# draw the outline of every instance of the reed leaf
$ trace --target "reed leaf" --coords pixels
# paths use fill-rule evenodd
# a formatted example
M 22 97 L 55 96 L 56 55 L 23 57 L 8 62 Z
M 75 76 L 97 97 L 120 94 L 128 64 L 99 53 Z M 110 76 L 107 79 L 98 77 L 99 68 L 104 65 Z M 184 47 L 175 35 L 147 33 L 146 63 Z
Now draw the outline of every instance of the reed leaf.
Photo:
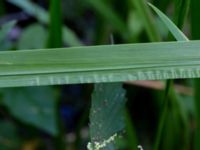
M 188 42 L 166 42 L 154 43 L 132 44 L 128 44 L 105 46 L 78 47 L 74 48 L 49 49 L 43 50 L 25 50 L 13 52 L 0 52 L 0 87 L 20 86 L 47 85 L 62 84 L 102 82 L 113 82 L 131 80 L 144 80 L 190 78 L 195 78 L 200 77 L 200 70 L 199 66 L 200 62 L 198 58 L 200 57 L 200 41 L 192 41 Z

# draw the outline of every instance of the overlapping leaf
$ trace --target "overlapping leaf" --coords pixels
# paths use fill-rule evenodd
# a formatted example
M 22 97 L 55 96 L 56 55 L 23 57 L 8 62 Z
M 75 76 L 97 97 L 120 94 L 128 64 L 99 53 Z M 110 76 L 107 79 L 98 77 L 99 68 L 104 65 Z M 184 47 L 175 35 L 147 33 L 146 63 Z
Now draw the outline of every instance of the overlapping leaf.
M 187 78 L 193 78 L 200 77 L 200 66 L 199 68 L 200 60 L 199 61 L 200 53 L 200 41 L 192 41 L 188 42 L 173 42 L 137 44 L 130 44 L 102 46 L 81 47 L 57 49 L 20 51 L 12 52 L 0 52 L 0 87 L 21 86 L 45 85 L 79 83 L 106 82 L 111 82 L 131 80 L 143 80 L 164 79 Z

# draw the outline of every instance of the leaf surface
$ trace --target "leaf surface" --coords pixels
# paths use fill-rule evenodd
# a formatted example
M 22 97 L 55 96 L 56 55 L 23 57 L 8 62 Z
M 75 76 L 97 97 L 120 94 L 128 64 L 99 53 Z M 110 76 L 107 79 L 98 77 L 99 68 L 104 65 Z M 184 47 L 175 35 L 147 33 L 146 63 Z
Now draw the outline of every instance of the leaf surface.
M 30 87 L 26 88 L 18 88 L 6 89 L 2 91 L 4 95 L 3 96 L 3 101 L 2 103 L 9 109 L 13 116 L 28 124 L 34 125 L 34 126 L 44 130 L 45 131 L 50 134 L 55 135 L 57 134 L 57 127 L 55 118 L 55 107 L 54 107 L 56 102 L 54 93 L 52 89 L 48 87 Z
M 92 144 L 96 143 L 97 142 L 101 144 L 115 134 L 123 129 L 125 125 L 124 124 L 124 116 L 125 94 L 125 90 L 123 90 L 122 85 L 123 84 L 117 83 L 109 83 L 105 84 L 99 83 L 101 84 L 95 84 L 95 88 L 92 97 L 92 103 L 90 115 L 90 135 Z M 105 150 L 110 150 L 114 149 L 114 147 L 112 142 L 108 143 L 105 147 L 102 148 Z
M 10 52 L 0 52 L 0 87 L 46 85 L 62 84 L 83 83 L 114 82 L 132 80 L 151 80 L 166 79 L 189 78 L 195 78 L 200 77 L 200 41 L 191 41 L 189 42 L 167 42 L 155 43 L 133 44 L 129 44 L 105 46 L 96 46 L 84 47 L 68 48 L 56 49 L 20 51 Z

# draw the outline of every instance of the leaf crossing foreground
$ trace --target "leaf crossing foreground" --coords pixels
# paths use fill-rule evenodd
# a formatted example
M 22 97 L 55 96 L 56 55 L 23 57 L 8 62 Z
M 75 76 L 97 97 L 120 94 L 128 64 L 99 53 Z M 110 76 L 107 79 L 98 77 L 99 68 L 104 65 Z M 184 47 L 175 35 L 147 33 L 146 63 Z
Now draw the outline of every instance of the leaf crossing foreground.
M 117 82 L 131 80 L 151 80 L 166 79 L 189 78 L 195 78 L 200 77 L 200 41 L 189 41 L 185 42 L 168 42 L 152 43 L 132 44 L 112 45 L 80 47 L 56 49 L 36 50 L 27 50 L 11 52 L 8 51 L 0 52 L 0 87 L 30 86 L 34 86 L 62 84 L 85 83 L 113 82 Z

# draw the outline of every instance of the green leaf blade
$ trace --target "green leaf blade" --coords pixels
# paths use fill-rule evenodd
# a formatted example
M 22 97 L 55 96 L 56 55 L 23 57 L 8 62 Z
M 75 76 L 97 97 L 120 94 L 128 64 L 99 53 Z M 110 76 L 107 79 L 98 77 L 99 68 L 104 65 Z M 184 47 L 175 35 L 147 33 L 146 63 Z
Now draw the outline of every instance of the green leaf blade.
M 191 41 L 189 42 L 167 42 L 155 43 L 133 44 L 129 44 L 106 46 L 98 46 L 84 47 L 70 48 L 56 49 L 20 51 L 12 52 L 0 52 L 0 87 L 19 86 L 50 85 L 61 84 L 84 83 L 114 82 L 132 80 L 155 80 L 166 79 L 189 78 L 195 78 L 200 77 L 200 63 L 199 59 L 200 55 L 200 41 Z
M 167 27 L 176 39 L 176 40 L 181 41 L 188 41 L 188 39 L 176 25 L 174 25 L 174 23 L 164 14 L 158 9 L 150 3 L 148 3 L 151 8 L 156 12 L 162 21 Z

